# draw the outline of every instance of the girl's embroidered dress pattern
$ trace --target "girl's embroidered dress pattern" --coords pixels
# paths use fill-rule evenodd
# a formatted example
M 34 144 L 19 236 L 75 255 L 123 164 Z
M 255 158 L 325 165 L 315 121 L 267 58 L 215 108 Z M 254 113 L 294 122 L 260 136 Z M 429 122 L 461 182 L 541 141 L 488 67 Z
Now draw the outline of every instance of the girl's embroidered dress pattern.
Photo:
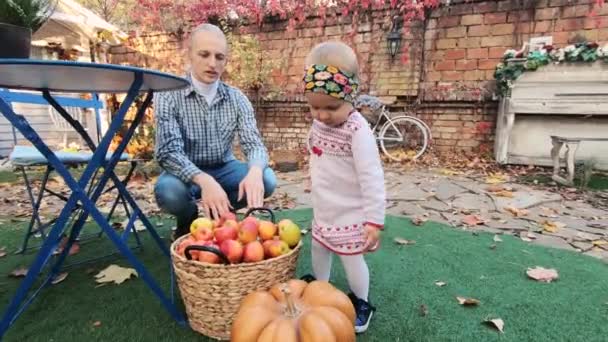
M 312 227 L 312 235 L 315 240 L 337 254 L 350 255 L 364 252 L 365 237 L 364 226 L 369 223 L 379 229 L 383 229 L 385 210 L 385 195 L 384 176 L 375 139 L 366 119 L 359 112 L 353 112 L 344 123 L 335 127 L 329 126 L 314 120 L 309 137 L 309 147 L 312 153 L 310 163 L 312 186 L 314 219 Z

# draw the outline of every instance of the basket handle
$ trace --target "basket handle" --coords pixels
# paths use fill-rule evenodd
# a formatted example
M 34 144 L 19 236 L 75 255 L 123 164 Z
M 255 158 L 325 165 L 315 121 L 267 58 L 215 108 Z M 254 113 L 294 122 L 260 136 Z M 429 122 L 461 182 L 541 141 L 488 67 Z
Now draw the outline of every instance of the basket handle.
M 207 246 L 195 245 L 190 245 L 185 248 L 184 255 L 186 256 L 187 260 L 192 260 L 192 256 L 189 251 L 203 251 L 212 253 L 218 256 L 220 259 L 224 264 L 228 264 L 230 263 L 226 256 L 219 250 L 215 248 Z
M 257 212 L 266 212 L 270 214 L 271 220 L 272 223 L 276 223 L 274 212 L 271 209 L 263 207 L 258 207 L 260 208 L 252 208 L 248 210 L 244 216 L 245 217 L 247 217 L 251 215 L 252 213 Z

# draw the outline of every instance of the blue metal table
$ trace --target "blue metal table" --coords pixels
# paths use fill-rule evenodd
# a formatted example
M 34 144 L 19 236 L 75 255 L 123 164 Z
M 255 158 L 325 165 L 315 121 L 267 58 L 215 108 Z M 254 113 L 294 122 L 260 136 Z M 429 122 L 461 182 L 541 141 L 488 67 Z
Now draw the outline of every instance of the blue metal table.
M 74 62 L 19 59 L 0 59 L 0 87 L 40 91 L 45 99 L 82 135 L 94 155 L 77 181 L 32 128 L 24 117 L 15 113 L 9 104 L 0 97 L 0 111 L 48 160 L 70 188 L 71 194 L 54 225 L 48 234 L 22 282 L 0 321 L 0 340 L 18 317 L 46 285 L 57 275 L 73 243 L 90 215 L 117 248 L 130 262 L 147 285 L 160 300 L 165 309 L 181 324 L 185 324 L 184 316 L 176 307 L 172 297 L 167 296 L 145 267 L 133 253 L 126 243 L 126 237 L 133 228 L 135 220 L 140 219 L 171 265 L 169 249 L 114 172 L 122 154 L 149 106 L 154 92 L 185 88 L 188 84 L 187 80 L 173 75 L 139 68 L 115 65 Z M 79 122 L 75 121 L 52 96 L 51 92 L 127 93 L 126 97 L 98 145 L 94 145 Z M 117 234 L 95 204 L 109 179 L 114 182 L 120 196 L 124 197 L 133 209 L 123 236 Z M 106 161 L 106 154 L 113 138 L 123 124 L 127 111 L 140 92 L 146 92 L 146 96 L 121 142 L 110 159 Z M 68 245 L 64 247 L 60 255 L 51 264 L 51 257 L 56 241 L 66 228 L 70 215 L 79 201 L 84 211 L 71 228 Z M 41 286 L 30 294 L 32 286 L 47 265 L 52 266 Z M 103 167 L 103 171 L 91 191 L 85 191 L 94 176 Z

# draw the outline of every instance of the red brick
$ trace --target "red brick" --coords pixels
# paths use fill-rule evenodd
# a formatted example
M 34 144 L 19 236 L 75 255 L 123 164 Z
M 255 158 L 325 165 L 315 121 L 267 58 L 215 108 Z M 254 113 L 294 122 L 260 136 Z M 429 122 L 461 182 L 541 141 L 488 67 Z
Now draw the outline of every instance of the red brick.
M 436 45 L 437 49 L 452 49 L 456 47 L 457 40 L 455 39 L 440 39 L 436 41 Z
M 482 13 L 493 12 L 497 10 L 498 5 L 496 1 L 487 1 L 483 2 L 474 4 L 476 13 Z
M 465 58 L 466 49 L 455 49 L 453 50 L 447 50 L 445 53 L 445 59 L 461 59 Z
M 556 23 L 555 27 L 555 31 L 573 31 L 583 29 L 585 25 L 585 22 L 583 18 L 578 18 L 576 19 L 568 19 L 558 20 Z
M 477 60 L 458 60 L 456 63 L 456 70 L 476 70 L 477 68 Z
M 515 29 L 515 33 L 529 33 L 532 31 L 532 27 L 533 23 L 532 23 L 527 22 L 527 23 L 518 23 Z
M 553 44 L 558 45 L 560 45 L 567 44 L 569 39 L 569 32 L 556 32 L 552 34 L 553 38 Z
M 489 35 L 491 26 L 481 25 L 477 25 L 475 26 L 470 26 L 468 29 L 468 36 L 471 37 L 484 37 Z
M 501 61 L 498 59 L 489 59 L 485 60 L 480 60 L 478 64 L 478 69 L 481 70 L 494 70 L 499 62 Z
M 472 71 L 465 71 L 464 74 L 464 80 L 471 81 L 485 80 L 484 79 L 485 72 L 478 70 L 474 70 Z
M 453 60 L 448 60 L 444 61 L 435 63 L 435 70 L 440 71 L 450 71 L 455 69 L 455 61 Z
M 534 24 L 534 32 L 537 33 L 541 33 L 550 32 L 551 27 L 552 23 L 551 21 L 536 21 Z
M 463 48 L 479 48 L 481 45 L 481 38 L 479 37 L 468 37 L 466 38 L 460 38 L 458 41 L 458 47 Z
M 445 51 L 443 50 L 438 50 L 430 53 L 430 60 L 435 61 L 439 60 L 444 60 L 446 51 Z M 452 50 L 447 50 L 447 51 L 451 51 Z
M 458 26 L 460 22 L 460 17 L 458 16 L 443 16 L 445 17 L 440 17 L 438 20 L 438 24 L 437 24 L 439 28 L 446 28 L 451 27 Z
M 493 25 L 491 30 L 492 34 L 492 35 L 496 35 L 513 34 L 515 29 L 515 28 L 514 24 L 495 24 L 497 25 Z
M 465 26 L 460 26 L 456 27 L 448 28 L 446 31 L 446 36 L 449 38 L 458 38 L 463 37 L 466 35 L 467 29 Z
M 475 49 L 468 49 L 467 52 L 467 58 L 470 59 L 484 59 L 488 58 L 488 49 L 486 48 L 477 48 Z
M 426 73 L 426 81 L 440 81 L 441 79 L 441 72 L 430 72 Z
M 602 29 L 598 30 L 598 40 L 601 41 L 608 41 L 608 29 Z
M 494 24 L 505 23 L 507 15 L 506 12 L 500 12 L 498 13 L 488 13 L 484 15 L 484 23 L 487 24 Z
M 442 80 L 447 81 L 459 81 L 463 79 L 463 73 L 459 71 L 446 71 L 442 72 Z
M 492 70 L 485 70 L 485 80 L 494 81 L 495 79 L 494 75 L 495 71 L 494 69 Z
M 507 49 L 503 47 L 493 47 L 489 49 L 489 58 L 502 58 L 504 55 L 504 53 Z
M 532 21 L 532 15 L 533 11 L 529 10 L 522 10 L 518 11 L 513 11 L 508 13 L 508 19 L 507 17 L 509 23 L 520 23 L 525 22 Z
M 473 15 L 466 15 L 462 16 L 461 21 L 461 25 L 465 25 L 465 26 L 482 24 L 483 22 L 483 15 L 479 14 L 475 14 Z
M 584 28 L 587 29 L 604 28 L 608 27 L 608 17 L 586 17 L 584 20 Z M 605 6 L 608 7 L 608 5 Z
M 549 8 L 537 9 L 535 15 L 535 19 L 538 20 L 551 20 L 559 17 L 560 13 L 560 8 L 558 7 L 551 7 L 553 8 Z
M 481 40 L 481 46 L 483 47 L 504 46 L 512 46 L 513 42 L 513 36 L 511 35 L 502 35 L 504 36 L 483 37 Z

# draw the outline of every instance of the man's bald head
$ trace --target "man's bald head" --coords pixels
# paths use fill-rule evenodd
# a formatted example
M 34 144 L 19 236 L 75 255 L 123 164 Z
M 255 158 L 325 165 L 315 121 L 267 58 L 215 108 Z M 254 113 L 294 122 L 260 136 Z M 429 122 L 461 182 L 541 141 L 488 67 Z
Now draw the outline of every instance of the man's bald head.
M 225 35 L 220 28 L 214 25 L 205 23 L 198 26 L 190 34 L 188 54 L 193 76 L 200 81 L 208 84 L 214 82 L 219 79 L 224 70 L 226 63 L 228 51 L 228 44 Z

